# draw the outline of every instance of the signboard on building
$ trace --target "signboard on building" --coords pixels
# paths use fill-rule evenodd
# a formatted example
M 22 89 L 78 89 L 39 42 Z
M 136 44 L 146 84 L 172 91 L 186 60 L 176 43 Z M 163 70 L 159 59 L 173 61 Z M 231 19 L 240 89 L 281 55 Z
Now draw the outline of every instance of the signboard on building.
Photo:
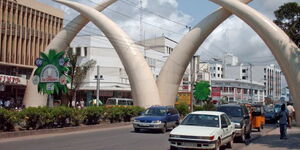
M 212 87 L 212 91 L 211 94 L 212 100 L 217 100 L 218 102 L 221 98 L 220 99 L 221 95 L 221 87 Z
M 179 92 L 177 95 L 176 99 L 176 103 L 174 104 L 179 104 L 184 103 L 190 105 L 191 103 L 191 93 L 189 92 Z
M 46 53 L 41 53 L 41 57 L 36 59 L 35 63 L 38 68 L 35 70 L 33 79 L 32 80 L 33 84 L 38 85 L 38 91 L 43 93 L 46 94 L 54 94 L 54 93 L 58 94 L 61 92 L 65 93 L 67 92 L 67 88 L 66 84 L 70 81 L 70 79 L 67 74 L 69 70 L 67 66 L 66 65 L 69 60 L 68 58 L 64 58 L 64 52 L 57 53 L 55 50 L 50 50 L 48 55 L 44 54 Z

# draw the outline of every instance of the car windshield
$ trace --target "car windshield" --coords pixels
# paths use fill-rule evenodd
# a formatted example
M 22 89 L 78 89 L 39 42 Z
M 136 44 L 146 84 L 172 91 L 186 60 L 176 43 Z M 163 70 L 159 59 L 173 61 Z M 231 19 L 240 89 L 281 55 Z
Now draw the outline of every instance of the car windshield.
M 164 116 L 166 113 L 166 109 L 160 108 L 147 108 L 149 109 L 145 110 L 144 115 L 147 116 Z
M 182 121 L 181 125 L 189 125 L 196 126 L 213 127 L 219 127 L 219 116 L 214 115 L 198 114 L 191 114 L 189 115 Z
M 242 109 L 239 107 L 221 107 L 217 110 L 225 113 L 230 117 L 242 117 Z
M 280 104 L 276 104 L 274 107 L 275 112 L 279 112 L 281 109 L 281 105 Z
M 271 112 L 269 113 L 274 112 L 274 108 L 270 107 L 265 107 L 265 112 Z

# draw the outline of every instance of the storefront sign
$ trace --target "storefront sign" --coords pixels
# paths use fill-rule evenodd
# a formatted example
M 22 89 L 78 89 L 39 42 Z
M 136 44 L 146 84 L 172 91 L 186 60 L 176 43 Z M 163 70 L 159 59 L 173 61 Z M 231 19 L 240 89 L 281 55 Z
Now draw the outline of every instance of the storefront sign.
M 181 92 L 183 93 L 178 93 L 176 99 L 176 104 L 184 103 L 190 105 L 191 103 L 191 93 L 189 92 Z
M 4 75 L 0 75 L 0 83 L 11 84 L 19 84 L 21 80 L 19 77 L 9 76 Z

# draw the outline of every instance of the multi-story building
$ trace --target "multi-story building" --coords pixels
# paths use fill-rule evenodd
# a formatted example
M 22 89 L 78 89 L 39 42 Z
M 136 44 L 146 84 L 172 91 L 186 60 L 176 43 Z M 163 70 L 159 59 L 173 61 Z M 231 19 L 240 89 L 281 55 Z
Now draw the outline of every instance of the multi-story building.
M 282 74 L 280 69 L 276 68 L 276 66 L 272 64 L 272 65 L 265 66 L 267 65 L 261 66 L 252 66 L 252 77 L 253 81 L 255 81 L 263 83 L 265 86 L 265 90 L 264 92 L 266 97 L 268 97 L 274 100 L 279 100 L 281 96 L 281 80 Z
M 264 103 L 264 85 L 260 83 L 256 82 L 252 82 L 244 80 L 234 79 L 212 79 L 211 83 L 212 91 L 211 96 L 212 94 L 212 100 L 217 102 L 221 100 L 224 100 L 229 102 L 242 103 L 246 103 L 250 102 L 257 103 Z
M 229 77 L 233 79 L 252 81 L 256 81 L 256 82 L 264 84 L 265 88 L 264 93 L 265 96 L 270 98 L 274 100 L 279 100 L 281 95 L 281 79 L 282 73 L 281 75 L 281 70 L 275 67 L 275 65 L 264 65 L 258 66 L 260 65 L 251 65 L 253 64 L 245 65 L 242 64 L 238 66 L 226 66 L 225 72 L 225 76 Z
M 223 70 L 224 72 L 223 64 L 219 63 L 212 63 L 210 64 L 210 68 L 211 78 L 214 79 L 220 79 L 224 78 L 224 74 Z
M 37 57 L 39 57 L 39 53 L 44 50 L 57 33 L 59 32 L 63 25 L 63 19 L 64 13 L 60 10 L 36 1 L 37 0 L 1 0 L 0 3 L 0 53 L 0 98 L 5 99 L 9 99 L 14 98 L 17 102 L 15 103 L 21 103 L 27 83 L 34 66 L 34 62 Z

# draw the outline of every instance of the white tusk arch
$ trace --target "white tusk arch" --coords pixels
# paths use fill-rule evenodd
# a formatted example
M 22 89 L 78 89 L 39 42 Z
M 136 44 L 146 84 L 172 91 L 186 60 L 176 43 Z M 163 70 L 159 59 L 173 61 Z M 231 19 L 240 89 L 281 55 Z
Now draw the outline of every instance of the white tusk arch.
M 182 78 L 187 67 L 192 57 L 196 52 L 200 46 L 213 30 L 226 19 L 232 14 L 224 8 L 220 8 L 220 9 L 211 14 L 198 23 L 191 31 L 184 36 L 175 48 L 168 58 L 161 71 L 157 80 L 157 84 L 162 102 L 162 104 L 167 105 L 174 105 L 176 99 L 176 95 Z M 248 3 L 253 0 L 239 0 L 244 3 Z
M 47 54 L 50 49 L 54 49 L 58 52 L 66 50 L 69 45 L 74 38 L 77 34 L 89 21 L 88 19 L 81 15 L 79 15 L 67 24 L 54 38 L 49 44 L 45 50 Z M 46 95 L 39 94 L 37 90 L 37 86 L 32 83 L 33 73 L 36 68 L 34 68 L 26 88 L 23 104 L 27 107 L 44 106 L 46 105 L 47 99 Z M 101 11 L 112 4 L 118 0 L 107 0 L 94 7 L 99 11 Z
M 135 103 L 136 104 L 143 107 L 148 107 L 152 105 L 159 105 L 161 104 L 159 95 L 157 87 L 151 71 L 148 65 L 143 56 L 139 50 L 136 44 L 131 40 L 129 36 L 112 21 L 101 13 L 90 7 L 74 2 L 67 1 L 63 0 L 53 0 L 60 3 L 61 3 L 70 7 L 78 11 L 85 16 L 90 19 L 90 21 L 94 23 L 106 36 L 114 47 L 118 54 L 124 66 L 129 79 L 132 91 L 133 98 Z
M 236 15 L 250 26 L 263 40 L 269 48 L 276 59 L 282 70 L 287 80 L 288 85 L 292 95 L 296 108 L 300 108 L 300 69 L 299 71 L 300 61 L 299 56 L 300 52 L 299 48 L 291 40 L 280 28 L 269 19 L 258 12 L 252 8 L 237 1 L 229 0 L 209 0 L 222 6 Z M 300 111 L 296 111 L 297 123 L 298 127 L 300 124 Z

